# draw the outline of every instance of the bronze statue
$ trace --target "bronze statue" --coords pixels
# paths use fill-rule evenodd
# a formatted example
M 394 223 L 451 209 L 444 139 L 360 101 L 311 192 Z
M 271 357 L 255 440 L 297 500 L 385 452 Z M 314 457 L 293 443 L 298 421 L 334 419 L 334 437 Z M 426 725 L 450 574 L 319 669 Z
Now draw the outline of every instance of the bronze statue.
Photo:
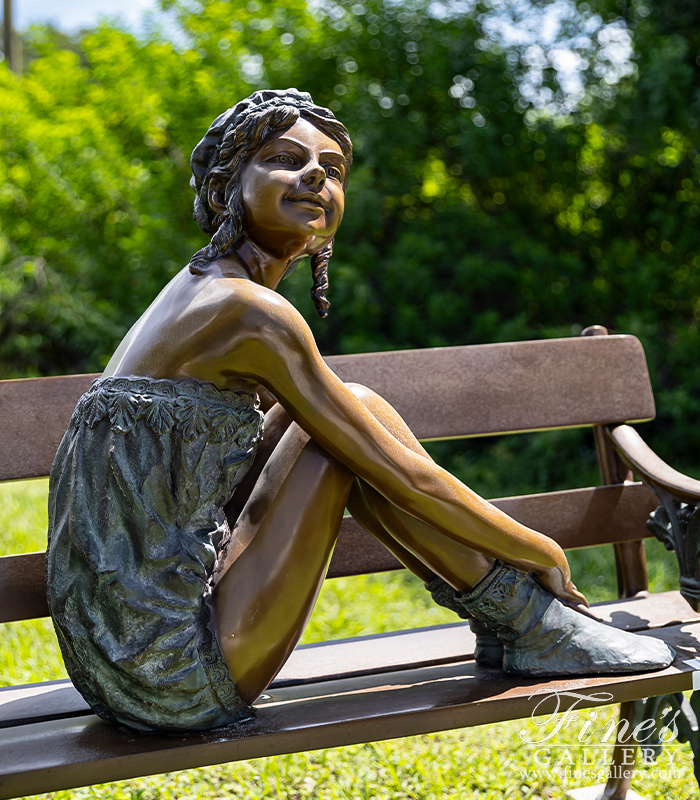
M 556 542 L 513 521 L 434 463 L 390 404 L 363 386 L 343 384 L 326 366 L 301 315 L 274 291 L 286 273 L 303 257 L 311 256 L 316 309 L 325 316 L 328 260 L 342 216 L 352 153 L 348 133 L 328 110 L 314 106 L 308 93 L 261 90 L 218 117 L 192 156 L 195 219 L 212 240 L 163 290 L 119 346 L 103 375 L 80 400 L 55 459 L 50 486 L 50 543 L 47 559 L 48 598 L 66 663 L 75 684 L 99 715 L 143 730 L 205 729 L 243 719 L 290 654 L 304 629 L 321 585 L 345 507 L 427 584 L 436 601 L 471 619 L 478 636 L 477 661 L 521 675 L 554 675 L 645 670 L 667 666 L 674 656 L 662 641 L 616 631 L 567 606 L 586 601 L 572 584 L 566 558 Z

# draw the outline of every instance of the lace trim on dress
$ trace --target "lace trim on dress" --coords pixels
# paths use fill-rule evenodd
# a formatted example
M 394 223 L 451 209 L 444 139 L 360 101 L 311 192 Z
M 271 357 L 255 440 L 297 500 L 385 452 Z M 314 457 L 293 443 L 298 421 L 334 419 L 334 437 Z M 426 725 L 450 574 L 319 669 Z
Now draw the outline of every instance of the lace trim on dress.
M 178 428 L 186 441 L 191 441 L 206 433 L 211 441 L 219 443 L 226 441 L 243 446 L 248 446 L 259 438 L 261 414 L 257 394 L 248 391 L 220 389 L 214 385 L 188 379 L 180 381 L 165 379 L 109 377 L 97 379 L 79 401 L 76 411 L 89 427 L 93 428 L 104 419 L 109 418 L 112 431 L 126 433 L 131 431 L 138 420 L 143 420 L 157 436 Z
M 217 638 L 212 629 L 211 613 L 209 604 L 211 600 L 209 596 L 205 594 L 200 617 L 200 626 L 201 636 L 198 648 L 200 660 L 206 672 L 212 687 L 223 708 L 231 715 L 235 715 L 239 722 L 254 716 L 254 709 L 243 701 L 236 688 L 222 655 Z

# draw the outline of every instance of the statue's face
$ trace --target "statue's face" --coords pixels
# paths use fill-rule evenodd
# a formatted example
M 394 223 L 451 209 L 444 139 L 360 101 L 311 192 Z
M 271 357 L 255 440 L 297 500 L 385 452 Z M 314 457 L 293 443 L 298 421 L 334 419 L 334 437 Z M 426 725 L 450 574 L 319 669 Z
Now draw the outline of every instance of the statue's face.
M 301 117 L 291 128 L 271 134 L 244 167 L 241 177 L 242 196 L 248 236 L 257 244 L 278 257 L 290 257 L 295 249 L 308 253 L 316 252 L 335 234 L 341 221 L 344 209 L 344 180 L 347 166 L 339 144 Z

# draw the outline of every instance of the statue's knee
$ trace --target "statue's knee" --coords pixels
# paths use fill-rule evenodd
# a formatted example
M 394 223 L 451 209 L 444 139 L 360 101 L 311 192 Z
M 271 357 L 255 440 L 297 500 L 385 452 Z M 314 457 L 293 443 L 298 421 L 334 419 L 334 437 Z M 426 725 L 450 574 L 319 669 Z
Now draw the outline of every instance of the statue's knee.
M 379 395 L 369 388 L 361 384 L 352 382 L 349 382 L 345 384 L 353 393 L 360 400 L 367 405 L 371 404 L 376 399 L 381 399 Z

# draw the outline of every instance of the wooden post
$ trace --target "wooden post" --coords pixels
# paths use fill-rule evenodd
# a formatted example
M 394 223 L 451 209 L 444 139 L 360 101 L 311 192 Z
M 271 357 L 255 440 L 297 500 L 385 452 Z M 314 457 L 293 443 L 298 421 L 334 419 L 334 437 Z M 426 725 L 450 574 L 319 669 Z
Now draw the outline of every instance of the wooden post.
M 631 597 L 640 592 L 648 590 L 648 581 L 645 552 L 643 540 L 615 544 L 614 548 L 619 597 Z M 614 746 L 608 781 L 603 790 L 599 800 L 625 800 L 630 789 L 636 758 L 637 744 L 626 745 L 620 740 L 621 726 Z M 606 434 L 606 425 L 594 425 L 593 430 L 601 477 L 603 485 L 619 484 L 633 479 L 632 473 L 619 457 Z M 633 726 L 637 707 L 635 701 L 620 704 L 620 721 L 627 721 L 628 725 Z M 607 328 L 596 325 L 587 328 L 581 333 L 585 336 L 608 335 Z
M 13 27 L 12 0 L 3 0 L 3 47 L 5 60 L 11 71 L 18 75 L 21 74 L 21 52 L 18 39 Z
M 648 590 L 648 580 L 645 551 L 643 541 L 638 541 L 619 543 L 614 546 L 618 585 L 618 593 L 621 598 L 632 597 L 640 592 Z M 620 459 L 606 434 L 606 425 L 594 425 L 593 431 L 603 485 L 613 485 L 633 480 L 632 472 Z M 598 325 L 588 327 L 581 333 L 585 336 L 609 335 L 607 329 Z

